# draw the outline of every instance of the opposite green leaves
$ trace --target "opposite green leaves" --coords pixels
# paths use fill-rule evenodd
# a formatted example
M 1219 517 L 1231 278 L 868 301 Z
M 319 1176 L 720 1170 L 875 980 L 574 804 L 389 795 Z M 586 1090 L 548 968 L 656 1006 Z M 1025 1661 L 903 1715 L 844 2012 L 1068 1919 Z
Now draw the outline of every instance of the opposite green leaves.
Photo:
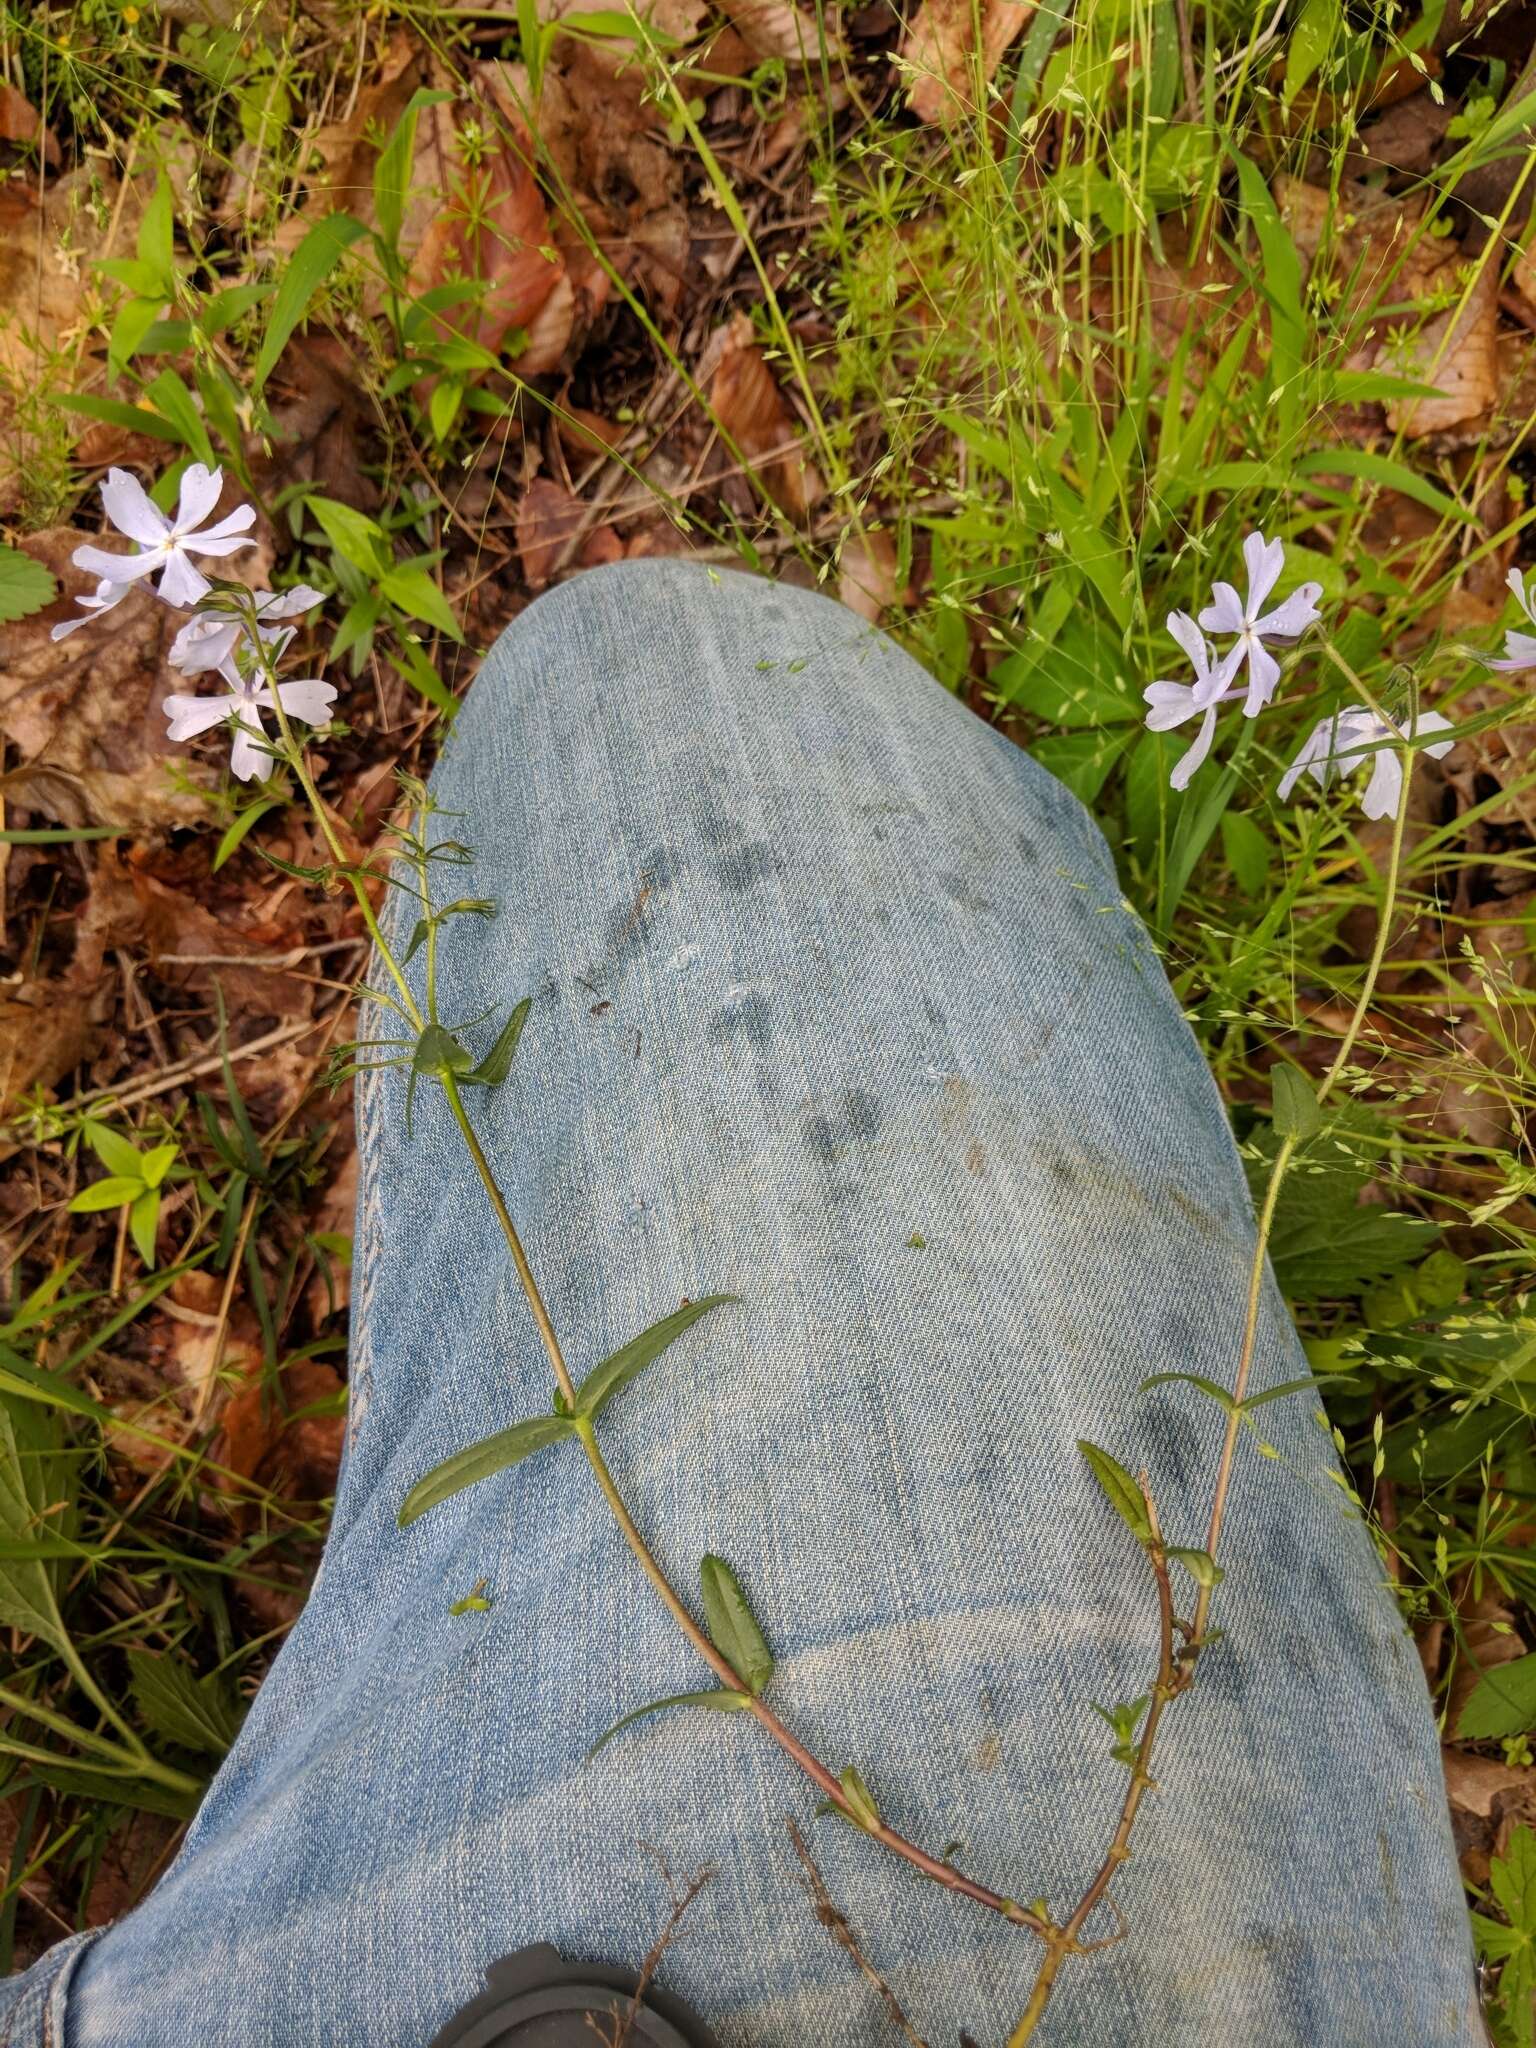
M 436 1466 L 412 1487 L 398 1513 L 398 1527 L 405 1528 L 444 1500 L 478 1482 L 523 1461 L 527 1457 L 575 1433 L 575 1423 L 563 1416 L 532 1417 L 462 1450 Z
M 1132 1475 L 1107 1452 L 1083 1439 L 1078 1444 L 1106 1497 L 1142 1545 L 1152 1542 L 1152 1530 L 1142 1489 Z

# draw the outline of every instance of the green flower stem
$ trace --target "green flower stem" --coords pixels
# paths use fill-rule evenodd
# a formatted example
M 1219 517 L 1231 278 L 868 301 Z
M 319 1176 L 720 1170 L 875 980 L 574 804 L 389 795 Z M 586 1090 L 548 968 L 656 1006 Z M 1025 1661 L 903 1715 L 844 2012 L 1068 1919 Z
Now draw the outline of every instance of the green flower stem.
M 750 1710 L 762 1726 L 840 1812 L 863 1827 L 836 1776 L 805 1747 L 759 1697 L 755 1697 L 691 1615 L 655 1557 L 627 1507 L 602 1454 L 590 1418 L 576 1416 L 576 1433 L 598 1486 L 636 1560 L 683 1635 L 726 1688 L 750 1696 Z M 563 1352 L 508 1208 L 467 1114 L 455 1076 L 450 1071 L 440 1077 L 452 1113 L 467 1146 L 505 1240 L 566 1406 L 575 1411 L 576 1393 Z M 1039 1916 L 970 1879 L 882 1824 L 864 1830 L 933 1880 L 1044 1936 L 1048 1929 Z
M 1147 1502 L 1154 1540 L 1146 1546 L 1158 1580 L 1162 1641 L 1160 1665 L 1115 1834 L 1099 1870 L 1066 1923 L 1046 1934 L 1046 1948 L 1027 2007 L 1008 2041 L 1008 2048 L 1024 2048 L 1033 2038 L 1066 1957 L 1099 1946 L 1079 1940 L 1089 1917 L 1106 1895 L 1118 1868 L 1131 1857 L 1130 1836 L 1145 1793 L 1154 1782 L 1149 1768 L 1166 1705 L 1192 1682 L 1196 1659 L 1204 1645 L 1214 1585 L 1201 1586 L 1184 1648 L 1175 1658 L 1166 1560 L 1150 1494 Z M 1298 1145 L 1296 1137 L 1285 1137 L 1277 1152 L 1258 1222 L 1239 1357 L 1232 1390 L 1233 1401 L 1219 1458 L 1205 1548 L 1213 1561 L 1223 1529 L 1246 1393 L 1253 1365 L 1267 1254 L 1280 1193 Z M 1322 1105 L 1341 1078 L 1364 1024 L 1386 954 L 1397 897 L 1415 748 L 1403 747 L 1403 783 L 1394 826 L 1374 946 L 1350 1022 L 1315 1096 Z
M 89 1767 L 111 1776 L 147 1778 L 177 1792 L 198 1796 L 204 1788 L 202 1781 L 158 1761 L 129 1730 L 130 1748 L 80 1728 L 77 1724 L 25 1696 L 0 1688 L 0 1707 L 66 1736 L 76 1748 L 88 1752 Z M 47 1766 L 69 1766 L 69 1757 L 18 1740 L 7 1733 L 0 1733 L 0 1753 Z

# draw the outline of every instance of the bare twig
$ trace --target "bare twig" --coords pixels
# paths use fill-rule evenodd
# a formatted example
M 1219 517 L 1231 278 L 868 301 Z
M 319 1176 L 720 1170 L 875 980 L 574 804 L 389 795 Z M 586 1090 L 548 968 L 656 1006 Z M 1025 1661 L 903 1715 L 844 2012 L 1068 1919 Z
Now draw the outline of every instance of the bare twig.
M 929 2048 L 927 2044 L 912 2026 L 890 1986 L 862 1950 L 850 1924 L 833 1900 L 800 1829 L 792 1817 L 785 1822 L 793 1845 L 803 1869 L 805 1886 L 813 1905 L 817 1919 L 850 1958 L 880 1998 L 888 2018 L 909 2044 L 909 2048 Z
M 586 2025 L 604 2042 L 604 2048 L 627 2048 L 647 1993 L 661 1961 L 681 1930 L 682 1923 L 695 1900 L 717 1874 L 716 1866 L 704 1865 L 684 1884 L 678 1883 L 664 1854 L 650 1844 L 641 1844 L 656 1864 L 669 1893 L 670 1909 L 666 1922 L 644 1960 L 628 2007 L 620 2014 L 611 2015 L 605 2022 L 589 2012 Z

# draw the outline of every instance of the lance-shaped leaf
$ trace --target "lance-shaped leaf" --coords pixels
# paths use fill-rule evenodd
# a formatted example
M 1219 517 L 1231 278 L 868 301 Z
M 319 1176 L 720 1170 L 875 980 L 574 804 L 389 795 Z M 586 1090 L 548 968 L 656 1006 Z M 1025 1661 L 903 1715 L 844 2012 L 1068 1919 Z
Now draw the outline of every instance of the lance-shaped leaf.
M 464 1075 L 464 1081 L 493 1088 L 505 1081 L 531 1008 L 532 998 L 524 998 L 517 1004 L 493 1045 L 480 1062 Z
M 587 1752 L 588 1762 L 622 1730 L 650 1715 L 672 1707 L 695 1706 L 722 1712 L 738 1712 L 751 1706 L 750 1696 L 742 1692 L 721 1688 L 670 1696 L 647 1704 L 624 1716 L 604 1733 Z
M 515 1465 L 542 1449 L 574 1433 L 574 1424 L 568 1418 L 557 1416 L 530 1418 L 463 1449 L 436 1466 L 412 1487 L 399 1511 L 398 1524 L 403 1529 L 444 1500 L 462 1490 Z
M 1145 1501 L 1140 1487 L 1132 1475 L 1107 1452 L 1084 1440 L 1079 1440 L 1078 1447 L 1084 1454 L 1104 1494 L 1141 1544 L 1146 1545 L 1153 1539 Z
M 710 1553 L 701 1562 L 701 1588 L 710 1638 L 751 1694 L 759 1695 L 774 1674 L 774 1659 L 734 1571 L 724 1559 Z
M 1165 1371 L 1151 1375 L 1141 1382 L 1138 1391 L 1145 1391 L 1160 1385 L 1172 1383 L 1190 1384 L 1216 1403 L 1230 1416 L 1236 1405 L 1230 1392 L 1208 1378 L 1199 1375 L 1176 1371 Z
M 614 1396 L 656 1360 L 661 1352 L 703 1315 L 720 1305 L 740 1299 L 732 1295 L 716 1294 L 688 1304 L 654 1324 L 597 1366 L 581 1383 L 577 1390 L 576 1413 L 588 1418 L 596 1417 Z

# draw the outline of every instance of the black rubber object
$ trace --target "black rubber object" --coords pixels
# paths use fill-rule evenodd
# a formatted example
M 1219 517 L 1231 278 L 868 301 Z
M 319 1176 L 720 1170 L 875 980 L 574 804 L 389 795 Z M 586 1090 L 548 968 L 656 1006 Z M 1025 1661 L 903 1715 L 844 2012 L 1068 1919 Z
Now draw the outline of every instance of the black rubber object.
M 624 2021 L 638 1983 L 635 1973 L 599 1965 L 567 1963 L 552 1945 L 533 1944 L 487 1967 L 487 1989 L 451 2019 L 434 2038 L 429 2048 L 598 2048 L 614 2034 L 611 2026 L 594 2033 L 588 2019 Z M 626 2048 L 720 2048 L 710 2030 L 681 2001 L 651 1985 L 634 2014 L 626 2037 Z

